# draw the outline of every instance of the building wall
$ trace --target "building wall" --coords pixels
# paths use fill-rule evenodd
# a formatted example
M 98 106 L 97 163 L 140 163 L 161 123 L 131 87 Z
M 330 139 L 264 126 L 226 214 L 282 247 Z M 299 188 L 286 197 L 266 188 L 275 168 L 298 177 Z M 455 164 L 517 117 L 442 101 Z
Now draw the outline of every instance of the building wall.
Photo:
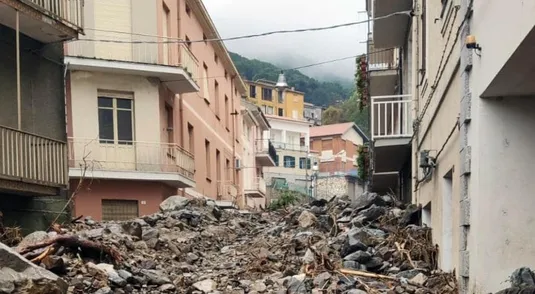
M 176 194 L 176 190 L 172 189 L 166 185 L 155 182 L 104 180 L 94 180 L 82 184 L 76 196 L 73 215 L 78 216 L 89 216 L 98 221 L 102 220 L 102 200 L 112 199 L 115 200 L 138 200 L 138 206 L 139 216 L 151 214 L 159 211 L 159 204 L 168 197 Z M 74 188 L 77 187 L 79 182 L 76 180 L 71 180 L 70 186 Z
M 316 181 L 315 185 L 317 192 L 316 190 L 314 197 L 318 199 L 324 199 L 329 200 L 333 197 L 338 196 L 347 196 L 351 199 L 355 199 L 364 192 L 363 185 L 355 179 L 348 178 L 343 175 L 328 175 L 324 176 L 320 175 Z
M 461 14 L 450 19 L 445 18 L 435 21 L 442 11 L 441 2 L 428 2 L 426 14 L 427 29 L 426 40 L 427 51 L 423 52 L 422 47 L 422 33 L 420 18 L 413 19 L 413 35 L 410 39 L 417 38 L 419 46 L 417 50 L 410 51 L 412 61 L 411 68 L 418 71 L 412 73 L 411 93 L 417 96 L 417 115 L 421 120 L 418 131 L 412 144 L 413 148 L 413 175 L 415 179 L 412 184 L 413 190 L 412 201 L 423 206 L 428 219 L 427 225 L 433 227 L 433 240 L 441 249 L 439 256 L 439 265 L 446 270 L 460 269 L 460 244 L 461 240 L 460 205 L 460 159 L 459 152 L 460 138 L 456 124 L 460 110 L 461 78 L 459 68 L 460 53 L 458 49 L 460 45 L 452 46 L 452 42 L 447 43 L 449 31 L 448 27 L 453 25 L 452 34 L 454 34 L 462 18 Z M 419 154 L 421 150 L 432 150 L 429 156 L 436 157 L 437 152 L 443 148 L 437 159 L 437 165 L 429 181 L 423 181 L 423 173 L 419 166 Z M 451 51 L 450 59 L 442 58 L 442 54 L 446 49 L 446 55 Z M 425 69 L 425 74 L 421 74 L 421 69 Z M 427 111 L 422 112 L 427 103 Z M 448 138 L 452 129 L 454 133 Z M 414 28 L 420 28 L 416 32 Z M 416 21 L 420 22 L 417 26 Z
M 185 148 L 195 155 L 195 176 L 196 186 L 195 191 L 209 197 L 215 198 L 217 193 L 216 164 L 216 149 L 219 149 L 221 156 L 221 180 L 228 179 L 238 184 L 238 191 L 242 190 L 240 182 L 240 172 L 234 168 L 234 152 L 237 159 L 241 159 L 243 150 L 241 135 L 241 116 L 230 114 L 234 112 L 239 113 L 241 96 L 245 95 L 245 91 L 240 92 L 238 87 L 239 77 L 232 78 L 232 69 L 224 62 L 224 58 L 212 42 L 195 42 L 189 46 L 193 54 L 199 63 L 200 73 L 206 64 L 207 75 L 202 74 L 197 81 L 201 88 L 201 92 L 180 95 L 182 108 L 179 116 L 181 125 L 175 134 L 179 138 Z M 159 0 L 159 19 L 162 20 L 164 2 L 171 13 L 169 26 L 170 37 L 193 40 L 202 40 L 204 35 L 208 38 L 213 37 L 206 26 L 198 16 L 200 12 L 194 9 L 193 5 L 187 7 L 192 10 L 187 14 L 185 0 L 174 1 Z M 191 139 L 188 134 L 188 124 L 194 128 L 194 135 Z M 205 150 L 205 141 L 210 142 L 209 154 Z M 220 95 L 216 95 L 215 86 L 217 80 Z M 226 168 L 226 160 L 230 161 L 230 166 Z M 161 33 L 163 21 L 159 21 Z M 227 97 L 227 108 L 225 108 L 225 97 Z
M 339 172 L 343 171 L 347 172 L 356 168 L 355 163 L 358 156 L 358 152 L 357 150 L 358 146 L 363 144 L 363 139 L 356 131 L 350 130 L 341 135 L 326 137 L 317 137 L 311 138 L 311 150 L 313 150 L 320 153 L 320 161 L 319 166 L 320 172 Z M 333 149 L 324 149 L 327 145 L 331 145 Z M 338 154 L 344 150 L 346 154 Z M 325 143 L 325 141 L 330 141 L 333 143 Z

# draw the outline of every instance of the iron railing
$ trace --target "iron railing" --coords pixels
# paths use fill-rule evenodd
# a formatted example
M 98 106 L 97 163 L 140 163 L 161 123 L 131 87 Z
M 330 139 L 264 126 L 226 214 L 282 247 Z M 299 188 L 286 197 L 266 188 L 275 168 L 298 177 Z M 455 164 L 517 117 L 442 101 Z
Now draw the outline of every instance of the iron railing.
M 245 182 L 244 185 L 244 189 L 246 193 L 249 192 L 257 191 L 264 195 L 266 194 L 266 183 L 264 178 L 262 177 L 257 177 L 252 180 L 254 181 Z
M 25 132 L 3 126 L 0 126 L 0 175 L 11 179 L 30 182 L 42 185 L 58 187 L 63 187 L 67 185 L 68 178 L 67 157 L 67 144 L 64 142 Z
M 399 56 L 400 56 L 399 52 L 399 48 L 392 48 L 388 49 L 370 49 L 370 50 L 367 56 L 368 68 L 369 71 L 398 69 L 400 63 Z M 373 45 L 370 45 L 370 48 L 373 48 Z
M 194 180 L 195 163 L 193 155 L 176 144 L 157 142 L 119 142 L 115 144 L 101 144 L 98 139 L 69 138 L 69 166 L 76 168 L 84 168 L 92 170 L 131 171 L 147 172 L 170 173 L 177 173 L 191 180 Z
M 218 181 L 217 186 L 217 200 L 230 200 L 234 201 L 237 199 L 238 193 L 238 187 L 231 181 L 225 180 L 227 181 Z
M 293 151 L 299 151 L 306 152 L 308 149 L 308 147 L 300 144 L 285 143 L 285 142 L 272 141 L 273 146 L 277 149 L 281 149 Z
M 98 34 L 100 39 L 108 39 L 121 41 L 123 43 L 101 42 L 94 42 L 90 40 L 81 39 L 67 43 L 65 56 L 90 58 L 114 61 L 119 61 L 146 64 L 182 67 L 194 79 L 199 79 L 199 62 L 185 43 L 162 43 L 171 39 L 163 37 L 150 37 L 140 36 L 135 39 L 130 35 L 106 32 Z
M 84 21 L 84 14 L 83 10 L 84 4 L 84 0 L 22 0 L 22 1 L 46 14 L 50 17 L 60 21 L 78 31 L 80 31 L 83 29 Z
M 277 152 L 271 140 L 267 139 L 257 139 L 255 143 L 255 148 L 256 153 L 267 153 L 271 159 L 272 159 L 275 163 L 277 159 Z
M 407 95 L 375 96 L 371 96 L 372 105 L 371 122 L 372 120 L 371 133 L 373 139 L 382 138 L 390 138 L 411 137 L 413 133 L 412 123 L 411 94 Z

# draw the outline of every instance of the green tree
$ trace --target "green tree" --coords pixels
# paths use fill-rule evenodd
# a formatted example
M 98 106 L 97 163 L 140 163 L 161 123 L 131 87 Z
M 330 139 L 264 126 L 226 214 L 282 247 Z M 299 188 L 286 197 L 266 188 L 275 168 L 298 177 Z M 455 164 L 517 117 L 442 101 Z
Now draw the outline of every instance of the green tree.
M 343 118 L 343 113 L 342 109 L 339 108 L 334 106 L 329 106 L 322 114 L 322 124 L 326 125 L 340 123 L 345 121 Z

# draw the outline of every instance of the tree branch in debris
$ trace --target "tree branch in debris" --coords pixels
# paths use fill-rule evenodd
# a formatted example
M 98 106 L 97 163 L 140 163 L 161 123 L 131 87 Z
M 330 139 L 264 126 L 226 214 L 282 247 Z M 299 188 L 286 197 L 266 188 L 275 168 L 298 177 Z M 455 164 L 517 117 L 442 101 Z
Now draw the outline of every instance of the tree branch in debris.
M 113 248 L 102 244 L 87 240 L 83 240 L 74 235 L 61 235 L 43 242 L 37 243 L 26 247 L 19 250 L 19 254 L 23 255 L 28 253 L 34 250 L 50 246 L 51 245 L 57 245 L 53 247 L 59 247 L 61 246 L 77 250 L 86 255 L 90 255 L 101 256 L 104 254 L 111 258 L 114 263 L 118 263 L 122 261 L 122 258 L 119 252 Z M 44 258 L 46 254 L 43 256 L 38 257 Z M 50 252 L 49 250 L 46 251 Z
M 377 274 L 369 272 L 355 270 L 345 269 L 341 269 L 337 271 L 339 272 L 339 273 L 369 278 L 382 279 L 386 280 L 395 281 L 399 283 L 403 283 L 401 279 L 396 277 Z M 403 281 L 409 285 L 425 289 L 428 289 L 422 285 L 408 281 Z

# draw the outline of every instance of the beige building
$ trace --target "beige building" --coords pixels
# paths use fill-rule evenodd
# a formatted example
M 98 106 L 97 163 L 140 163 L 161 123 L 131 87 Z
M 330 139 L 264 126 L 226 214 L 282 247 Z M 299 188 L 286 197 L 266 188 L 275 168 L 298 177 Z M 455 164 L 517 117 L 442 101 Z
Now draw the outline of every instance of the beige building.
M 535 253 L 535 248 L 529 240 L 533 238 L 535 230 L 530 224 L 535 221 L 531 208 L 535 203 L 532 192 L 535 187 L 531 178 L 535 141 L 532 135 L 535 88 L 532 83 L 535 61 L 530 57 L 535 39 L 535 2 L 465 0 L 431 1 L 408 1 L 369 0 L 368 9 L 372 18 L 384 16 L 394 12 L 413 11 L 414 16 L 400 15 L 375 21 L 373 25 L 373 50 L 368 58 L 375 132 L 373 138 L 377 147 L 382 132 L 379 123 L 394 130 L 404 117 L 395 115 L 404 108 L 381 105 L 376 95 L 392 95 L 388 93 L 374 93 L 373 83 L 387 81 L 372 71 L 372 62 L 384 71 L 400 66 L 401 77 L 394 79 L 397 95 L 406 94 L 411 105 L 415 133 L 410 136 L 412 175 L 412 202 L 423 206 L 422 222 L 433 228 L 433 239 L 440 248 L 439 265 L 446 270 L 456 270 L 462 293 L 493 293 L 508 286 L 504 282 L 513 271 L 522 266 L 535 267 L 532 257 Z M 380 62 L 372 57 L 389 50 L 400 50 L 399 58 L 394 62 Z M 380 154 L 376 146 L 376 164 L 389 157 Z
M 123 219 L 156 212 L 160 202 L 168 196 L 179 194 L 195 197 L 207 197 L 244 204 L 240 171 L 237 165 L 241 159 L 242 148 L 240 106 L 241 97 L 247 92 L 223 44 L 219 42 L 203 42 L 202 39 L 220 37 L 205 8 L 200 0 L 117 1 L 85 0 L 84 14 L 85 24 L 89 29 L 84 37 L 67 45 L 65 61 L 68 71 L 67 97 L 70 177 L 71 192 L 80 187 L 75 203 L 75 215 L 90 215 L 97 219 Z

